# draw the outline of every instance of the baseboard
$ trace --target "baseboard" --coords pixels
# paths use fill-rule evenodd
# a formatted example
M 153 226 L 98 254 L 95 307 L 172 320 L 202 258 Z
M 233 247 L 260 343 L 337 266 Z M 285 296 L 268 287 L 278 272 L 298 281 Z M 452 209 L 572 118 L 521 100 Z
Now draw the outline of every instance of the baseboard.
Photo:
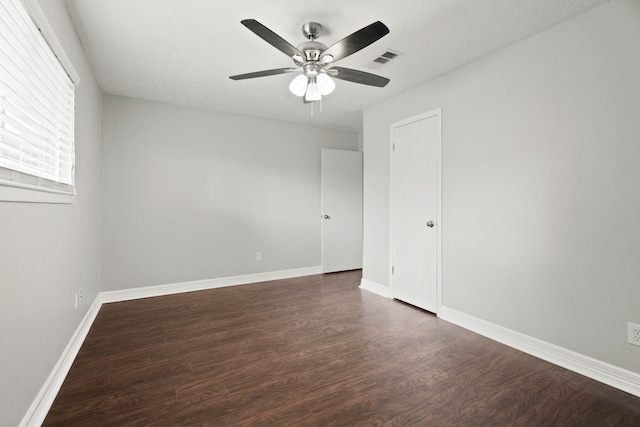
M 386 298 L 392 298 L 391 291 L 389 287 L 381 285 L 377 283 L 364 278 L 362 278 L 361 281 L 360 288 L 376 294 Z
M 87 312 L 76 330 L 57 363 L 19 425 L 21 427 L 41 426 L 75 359 L 101 307 L 101 303 L 96 299 Z
M 445 320 L 516 349 L 616 388 L 640 397 L 640 374 L 629 371 L 550 343 L 525 335 L 447 307 L 443 306 L 439 317 Z
M 144 298 L 175 294 L 224 287 L 276 280 L 313 275 L 322 273 L 322 266 L 316 266 L 304 268 L 278 271 L 220 278 L 145 287 L 114 291 L 101 292 L 99 296 L 102 303 L 116 302 Z

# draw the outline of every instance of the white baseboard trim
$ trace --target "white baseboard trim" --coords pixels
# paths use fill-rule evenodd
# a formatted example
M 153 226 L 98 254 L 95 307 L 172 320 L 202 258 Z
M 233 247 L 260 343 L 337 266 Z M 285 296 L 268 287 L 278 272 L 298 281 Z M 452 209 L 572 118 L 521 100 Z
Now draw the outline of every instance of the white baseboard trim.
M 361 281 L 360 288 L 376 294 L 386 298 L 392 298 L 392 296 L 390 288 L 364 278 L 362 278 Z
M 181 293 L 224 287 L 276 280 L 313 275 L 322 273 L 322 266 L 311 267 L 253 274 L 195 281 L 128 289 L 115 291 L 101 292 L 99 296 L 102 303 L 118 302 L 122 301 Z
M 18 427 L 36 427 L 41 426 L 73 363 L 103 303 L 122 301 L 187 292 L 275 280 L 313 275 L 322 273 L 321 265 L 312 267 L 246 275 L 172 284 L 106 292 L 100 292 L 79 325 L 56 365 L 20 423 Z
M 567 349 L 523 334 L 469 315 L 447 307 L 443 306 L 439 317 L 445 320 L 511 347 L 575 372 L 595 380 L 640 397 L 640 374 L 629 371 Z
M 41 426 L 71 367 L 93 323 L 100 309 L 101 303 L 96 299 L 85 315 L 49 376 L 19 425 L 21 427 Z

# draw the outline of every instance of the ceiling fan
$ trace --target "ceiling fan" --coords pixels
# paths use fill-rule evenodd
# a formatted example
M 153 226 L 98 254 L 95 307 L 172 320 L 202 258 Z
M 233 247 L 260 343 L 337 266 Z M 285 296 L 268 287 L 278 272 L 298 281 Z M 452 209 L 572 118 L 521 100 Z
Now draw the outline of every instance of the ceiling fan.
M 244 19 L 241 23 L 267 42 L 288 56 L 293 60 L 296 67 L 280 68 L 230 76 L 231 80 L 239 80 L 298 72 L 303 72 L 294 78 L 289 87 L 292 93 L 303 98 L 303 102 L 308 103 L 322 100 L 322 95 L 327 95 L 333 91 L 335 84 L 330 77 L 361 84 L 379 87 L 383 87 L 391 80 L 377 75 L 349 68 L 333 66 L 334 63 L 368 46 L 389 33 L 389 29 L 382 22 L 377 21 L 357 31 L 334 44 L 328 47 L 316 40 L 322 32 L 322 25 L 315 22 L 308 22 L 302 26 L 302 31 L 307 41 L 295 47 L 255 19 Z

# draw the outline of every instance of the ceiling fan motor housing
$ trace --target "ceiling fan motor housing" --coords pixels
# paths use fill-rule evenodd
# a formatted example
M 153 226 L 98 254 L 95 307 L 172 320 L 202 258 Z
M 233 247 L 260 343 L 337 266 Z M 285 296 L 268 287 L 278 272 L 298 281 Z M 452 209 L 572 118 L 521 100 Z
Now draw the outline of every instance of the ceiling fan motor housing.
M 298 46 L 298 50 L 299 50 L 304 54 L 305 58 L 304 57 L 305 62 L 312 61 L 318 61 L 322 52 L 324 52 L 327 48 L 327 46 L 319 42 L 311 40 L 303 43 Z

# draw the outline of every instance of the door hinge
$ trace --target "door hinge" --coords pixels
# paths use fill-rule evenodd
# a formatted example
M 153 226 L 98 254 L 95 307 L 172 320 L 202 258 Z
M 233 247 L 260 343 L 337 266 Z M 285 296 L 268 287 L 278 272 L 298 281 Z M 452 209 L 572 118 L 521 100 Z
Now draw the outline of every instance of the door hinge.
M 393 265 L 392 267 L 392 274 L 394 274 L 394 270 L 395 268 Z
M 392 143 L 392 151 L 395 151 L 395 143 Z

